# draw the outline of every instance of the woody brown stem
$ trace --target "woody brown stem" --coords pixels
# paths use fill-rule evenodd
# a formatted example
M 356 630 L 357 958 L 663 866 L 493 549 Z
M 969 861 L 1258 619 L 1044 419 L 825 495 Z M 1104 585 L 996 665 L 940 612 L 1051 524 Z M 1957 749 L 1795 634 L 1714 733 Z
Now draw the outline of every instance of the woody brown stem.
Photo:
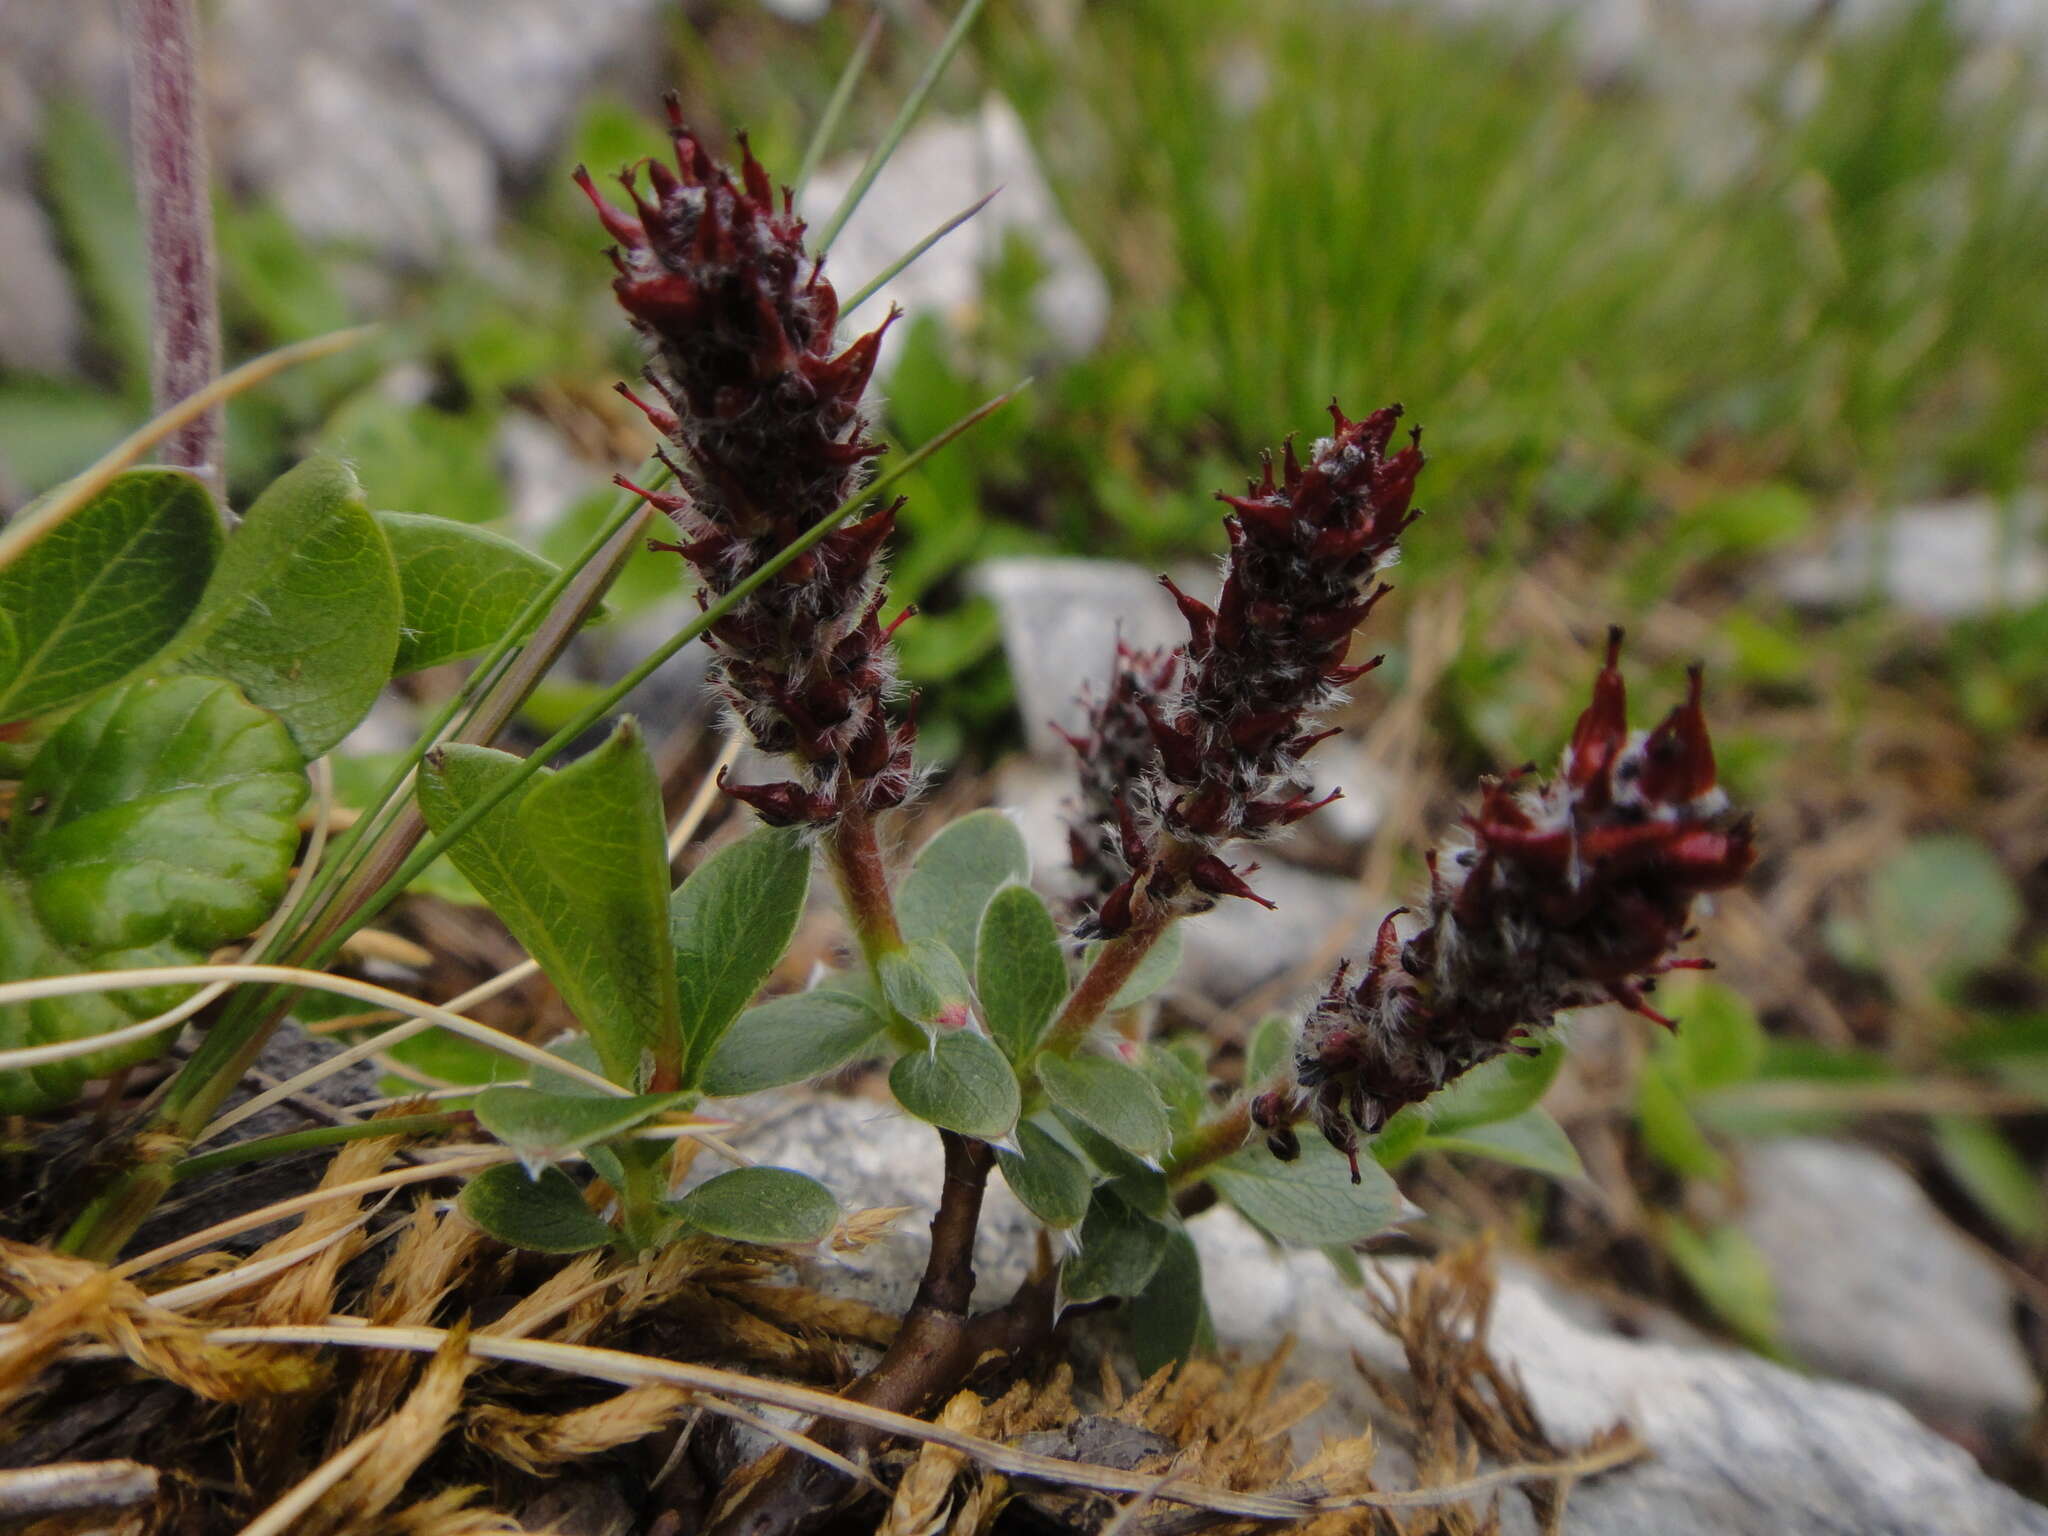
M 923 1413 L 961 1386 L 985 1359 L 1008 1360 L 1049 1336 L 1053 1320 L 1053 1274 L 1033 1275 L 1005 1306 L 973 1318 L 967 1312 L 974 1288 L 973 1248 L 988 1177 L 996 1162 L 994 1150 L 984 1143 L 941 1130 L 946 1180 L 931 1228 L 931 1253 L 912 1306 L 882 1362 L 845 1392 L 849 1400 L 910 1414 Z M 711 1536 L 801 1536 L 824 1521 L 853 1489 L 851 1478 L 820 1460 L 787 1450 L 777 1450 L 770 1470 L 711 1529 Z M 838 1420 L 820 1420 L 805 1433 L 822 1447 L 855 1461 L 871 1460 L 885 1439 L 877 1431 Z

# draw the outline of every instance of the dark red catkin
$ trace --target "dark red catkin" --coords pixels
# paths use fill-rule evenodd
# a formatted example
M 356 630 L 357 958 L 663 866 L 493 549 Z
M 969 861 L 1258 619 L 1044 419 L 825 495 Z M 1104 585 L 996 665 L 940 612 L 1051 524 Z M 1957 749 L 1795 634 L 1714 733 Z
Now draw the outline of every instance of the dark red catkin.
M 1175 653 L 1172 680 L 1138 693 L 1153 751 L 1123 805 L 1124 832 L 1118 840 L 1128 874 L 1082 926 L 1091 935 L 1114 936 L 1127 930 L 1140 901 L 1191 912 L 1223 895 L 1261 900 L 1220 854 L 1225 845 L 1267 838 L 1337 797 L 1315 798 L 1304 754 L 1335 731 L 1321 729 L 1316 716 L 1380 658 L 1353 666 L 1344 660 L 1353 631 L 1387 590 L 1377 576 L 1397 558 L 1397 538 L 1417 514 L 1409 505 L 1423 460 L 1418 429 L 1398 451 L 1388 452 L 1401 409 L 1393 405 L 1353 422 L 1332 402 L 1333 430 L 1301 461 L 1289 439 L 1277 474 L 1270 456 L 1244 496 L 1219 495 L 1233 510 L 1224 520 L 1230 547 L 1215 608 L 1193 599 L 1163 577 L 1189 626 L 1190 640 Z
M 882 445 L 871 436 L 862 401 L 887 323 L 840 347 L 837 294 L 804 247 L 804 225 L 742 140 L 738 177 L 714 162 L 669 101 L 675 167 L 653 158 L 620 174 L 633 212 L 606 203 L 582 168 L 575 174 L 613 239 L 617 297 L 651 347 L 646 377 L 660 401 L 648 402 L 621 386 L 676 451 L 669 464 L 683 490 L 646 496 L 684 530 L 685 542 L 658 546 L 682 554 L 703 580 L 700 603 L 722 596 L 867 485 Z M 900 803 L 911 790 L 913 723 L 889 721 L 884 704 L 896 688 L 887 626 L 877 556 L 895 521 L 893 505 L 872 510 L 825 537 L 713 626 L 714 683 L 761 750 L 795 760 L 793 781 L 727 788 L 774 824 L 825 824 L 851 807 L 872 811 Z
M 1069 860 L 1077 881 L 1076 899 L 1085 909 L 1094 907 L 1114 892 L 1133 873 L 1123 851 L 1123 822 L 1152 820 L 1151 767 L 1156 755 L 1149 718 L 1178 675 L 1178 653 L 1168 650 L 1136 651 L 1118 640 L 1111 681 L 1098 693 L 1091 688 L 1082 694 L 1083 726 L 1077 733 L 1055 727 L 1074 750 L 1079 791 L 1076 813 L 1068 826 Z
M 1303 1024 L 1291 1085 L 1255 1098 L 1251 1115 L 1283 1158 L 1299 1150 L 1291 1126 L 1306 1116 L 1356 1165 L 1361 1136 L 1374 1135 L 1401 1108 L 1424 1100 L 1476 1065 L 1518 1048 L 1565 1010 L 1613 1000 L 1668 1026 L 1645 997 L 1660 973 L 1708 964 L 1674 954 L 1690 930 L 1695 897 L 1739 883 L 1756 859 L 1750 824 L 1728 812 L 1701 706 L 1701 673 L 1694 667 L 1687 696 L 1653 731 L 1628 732 L 1618 628 L 1610 633 L 1607 659 L 1553 781 L 1533 782 L 1527 769 L 1487 784 L 1462 838 L 1430 855 L 1431 886 L 1425 913 L 1400 909 L 1386 917 L 1361 980 L 1351 986 L 1348 961 Z

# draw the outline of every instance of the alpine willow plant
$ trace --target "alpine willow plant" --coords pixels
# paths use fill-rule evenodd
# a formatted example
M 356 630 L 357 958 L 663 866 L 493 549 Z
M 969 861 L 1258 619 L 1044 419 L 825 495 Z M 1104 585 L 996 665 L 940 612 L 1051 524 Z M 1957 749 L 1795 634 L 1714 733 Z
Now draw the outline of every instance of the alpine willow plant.
M 877 1060 L 901 1109 L 932 1126 L 944 1182 L 925 1277 L 892 1347 L 849 1395 L 891 1410 L 924 1411 L 986 1358 L 1042 1342 L 1063 1304 L 1126 1302 L 1146 1367 L 1195 1350 L 1204 1332 L 1198 1262 L 1182 1216 L 1222 1199 L 1279 1243 L 1342 1249 L 1384 1229 L 1402 1204 L 1386 1168 L 1432 1143 L 1569 1168 L 1570 1146 L 1536 1104 L 1559 1056 L 1544 1034 L 1561 1011 L 1610 999 L 1659 1019 L 1644 995 L 1679 959 L 1697 897 L 1741 879 L 1754 852 L 1717 788 L 1699 686 L 1652 731 L 1628 730 L 1616 634 L 1555 781 L 1491 781 L 1457 842 L 1433 855 L 1426 904 L 1388 916 L 1355 981 L 1347 964 L 1302 1021 L 1268 1020 L 1251 1043 L 1245 1089 L 1218 1094 L 1201 1046 L 1147 1038 L 1147 999 L 1171 978 L 1181 922 L 1228 900 L 1261 904 L 1251 852 L 1324 805 L 1310 767 L 1326 713 L 1376 660 L 1349 662 L 1354 633 L 1383 595 L 1425 459 L 1395 406 L 1333 423 L 1302 455 L 1289 443 L 1227 507 L 1228 553 L 1213 604 L 1174 589 L 1189 638 L 1170 652 L 1122 651 L 1077 734 L 1079 911 L 1059 921 L 1038 893 L 1017 827 L 993 810 L 954 820 L 900 868 L 892 820 L 918 793 L 913 714 L 897 696 L 883 555 L 896 516 L 866 393 L 885 326 L 845 337 L 835 290 L 793 204 L 741 141 L 738 169 L 722 166 L 670 108 L 674 159 L 627 169 L 620 207 L 577 172 L 613 242 L 617 300 L 647 343 L 647 396 L 628 390 L 663 440 L 652 485 L 623 478 L 620 510 L 573 572 L 448 519 L 371 511 L 345 465 L 312 459 L 263 493 L 230 536 L 199 481 L 156 469 L 112 478 L 0 571 L 0 736 L 16 788 L 0 853 L 0 979 L 113 976 L 95 991 L 11 990 L 0 1004 L 0 1109 L 30 1115 L 63 1108 L 88 1081 L 151 1059 L 192 1015 L 205 1037 L 70 1230 L 70 1247 L 110 1256 L 170 1182 L 264 1153 L 264 1144 L 193 1155 L 246 1060 L 351 933 L 444 851 L 546 972 L 583 1028 L 532 1059 L 530 1083 L 482 1088 L 468 1107 L 413 1117 L 409 1129 L 487 1134 L 507 1152 L 464 1186 L 462 1209 L 492 1235 L 527 1250 L 647 1252 L 688 1231 L 809 1250 L 830 1242 L 841 1212 L 829 1185 L 797 1170 L 742 1166 L 676 1194 L 674 1140 L 703 1130 L 706 1105 Z M 761 822 L 672 887 L 659 781 L 634 721 L 559 771 L 544 764 L 663 658 L 701 635 L 730 722 L 783 776 L 723 787 Z M 481 743 L 595 603 L 653 506 L 702 616 L 558 736 L 524 759 Z M 343 738 L 392 674 L 482 652 L 478 671 L 332 855 L 311 851 L 288 897 L 312 763 Z M 720 1518 L 725 1532 L 789 1532 L 815 1525 L 847 1490 L 839 1467 L 874 1450 L 871 1433 L 837 1420 L 806 1431 L 840 1462 L 779 1454 Z M 1015 1297 L 973 1314 L 972 1246 L 988 1178 L 997 1171 L 1044 1226 L 1062 1234 Z M 836 884 L 857 954 L 803 991 L 759 999 L 793 938 L 818 863 Z M 297 964 L 221 998 L 192 991 L 198 961 L 244 939 L 250 960 Z

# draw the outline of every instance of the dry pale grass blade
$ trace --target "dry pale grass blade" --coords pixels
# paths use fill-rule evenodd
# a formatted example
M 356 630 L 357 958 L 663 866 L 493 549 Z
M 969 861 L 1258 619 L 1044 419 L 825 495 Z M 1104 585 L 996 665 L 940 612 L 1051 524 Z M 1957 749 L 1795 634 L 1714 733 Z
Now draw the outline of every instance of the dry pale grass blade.
M 121 472 L 139 460 L 149 449 L 232 397 L 291 367 L 344 351 L 375 333 L 377 326 L 364 326 L 335 332 L 277 348 L 227 373 L 150 420 L 87 469 L 57 488 L 49 497 L 25 510 L 0 535 L 0 569 L 5 569 L 43 537 L 90 502 Z
M 413 970 L 424 970 L 431 966 L 435 958 L 433 952 L 413 941 L 387 931 L 364 927 L 355 931 L 342 940 L 340 952 L 344 957 L 359 961 L 379 961 Z
M 736 731 L 727 740 L 700 782 L 691 800 L 669 834 L 667 841 L 667 856 L 672 864 L 692 839 L 720 795 L 719 778 L 735 765 L 744 746 L 744 738 Z
M 482 1234 L 462 1217 L 440 1211 L 431 1199 L 421 1199 L 387 1256 L 370 1291 L 367 1308 L 371 1322 L 387 1325 L 426 1324 L 472 1270 L 482 1244 Z M 334 1420 L 330 1444 L 345 1443 L 390 1414 L 415 1374 L 412 1356 L 390 1353 L 370 1357 L 356 1373 Z
M 1096 1536 L 1126 1536 L 1138 1526 L 1141 1517 L 1159 1498 L 1169 1490 L 1180 1474 L 1176 1472 L 1170 1472 L 1157 1478 L 1151 1486 L 1125 1503 L 1099 1531 Z
M 362 1249 L 360 1195 L 343 1195 L 302 1212 L 295 1226 L 258 1249 L 253 1259 L 259 1262 L 295 1253 L 301 1249 L 318 1249 L 313 1261 L 287 1271 L 254 1301 L 249 1320 L 261 1323 L 316 1322 L 336 1310 L 336 1282 L 340 1267 Z M 342 1145 L 327 1165 L 315 1192 L 331 1192 L 353 1188 L 382 1169 L 402 1139 L 393 1135 Z
M 954 1482 L 969 1465 L 969 1457 L 957 1449 L 927 1441 L 901 1478 L 877 1536 L 937 1536 L 946 1528 Z M 948 1401 L 938 1417 L 939 1425 L 960 1433 L 973 1434 L 981 1427 L 984 1407 L 977 1393 L 963 1390 Z
M 346 996 L 409 1015 L 413 1021 L 325 1060 L 317 1071 L 303 1074 L 245 1104 L 205 1129 L 195 1141 L 203 1140 L 248 1116 L 259 1102 L 265 1106 L 401 1038 L 438 1026 L 511 1057 L 569 1076 L 609 1096 L 626 1096 L 629 1092 L 599 1075 L 502 1031 L 377 985 L 321 971 L 286 966 L 235 962 L 210 965 L 148 967 L 54 977 L 0 984 L 0 1006 L 52 998 L 163 986 L 207 985 L 219 982 L 261 982 L 291 985 Z M 18 1069 L 29 1052 L 49 1051 L 55 1047 L 34 1047 L 0 1053 L 0 1071 Z M 108 1036 L 91 1036 L 93 1049 L 103 1048 Z
M 558 1270 L 508 1311 L 490 1328 L 493 1335 L 514 1339 L 531 1337 L 591 1298 L 600 1271 L 605 1267 L 607 1256 L 600 1251 L 583 1256 Z M 616 1317 L 625 1310 L 616 1306 L 612 1309 L 592 1308 L 601 1313 L 609 1310 Z M 619 1276 L 606 1276 L 607 1284 L 616 1283 Z
M 443 1490 L 386 1518 L 379 1530 L 389 1536 L 523 1536 L 555 1536 L 551 1532 L 530 1528 L 500 1511 L 472 1506 L 470 1502 L 477 1490 L 457 1487 Z
M 69 1339 L 87 1327 L 104 1310 L 115 1293 L 117 1281 L 101 1271 L 60 1287 L 21 1321 L 8 1326 L 0 1339 L 0 1408 L 23 1396 L 43 1369 Z M 18 1295 L 32 1296 L 25 1283 L 12 1275 L 11 1245 L 0 1248 L 0 1273 Z
M 260 1259 L 252 1257 L 214 1274 L 151 1295 L 152 1304 L 166 1311 L 184 1311 L 205 1306 L 318 1256 L 366 1225 L 372 1213 L 366 1211 L 351 1218 L 346 1225 L 309 1244 Z
M 980 1473 L 974 1479 L 959 1504 L 947 1531 L 947 1536 L 983 1536 L 1012 1497 L 1009 1480 L 991 1473 Z
M 812 1458 L 837 1471 L 856 1485 L 886 1496 L 890 1491 L 867 1467 L 832 1450 L 803 1434 L 722 1399 L 706 1396 L 693 1399 L 699 1406 L 752 1429 L 791 1452 Z M 773 1465 L 773 1455 L 757 1459 L 756 1466 Z M 727 1496 L 722 1507 L 730 1508 L 733 1501 Z
M 852 1297 L 834 1297 L 808 1288 L 751 1282 L 726 1293 L 746 1307 L 789 1330 L 799 1330 L 884 1348 L 893 1340 L 901 1325 L 899 1317 Z
M 115 1510 L 147 1502 L 155 1497 L 160 1475 L 156 1468 L 131 1460 L 62 1463 L 0 1472 L 0 1524 L 75 1512 Z
M 1382 1398 L 1406 1414 L 1414 1434 L 1417 1467 L 1427 1484 L 1472 1483 L 1480 1452 L 1497 1461 L 1553 1468 L 1551 1476 L 1528 1479 L 1520 1487 L 1543 1531 L 1561 1532 L 1568 1493 L 1590 1464 L 1620 1465 L 1645 1453 L 1642 1443 L 1625 1425 L 1618 1422 L 1573 1453 L 1556 1445 L 1544 1430 L 1517 1373 L 1496 1360 L 1486 1344 L 1495 1290 L 1490 1242 L 1481 1239 L 1418 1269 L 1403 1287 L 1381 1272 L 1366 1298 L 1374 1317 L 1401 1345 L 1408 1369 L 1405 1382 L 1396 1382 L 1358 1362 Z M 1475 1528 L 1485 1517 L 1474 1513 Z
M 836 1255 L 857 1253 L 894 1233 L 902 1217 L 910 1213 L 912 1207 L 877 1207 L 852 1212 L 842 1218 L 829 1240 L 829 1247 Z
M 1289 1339 L 1257 1366 L 1228 1370 L 1214 1361 L 1192 1361 L 1175 1370 L 1158 1372 L 1127 1399 L 1114 1416 L 1172 1441 L 1181 1448 L 1170 1470 L 1176 1475 L 1208 1486 L 1270 1488 L 1285 1476 L 1292 1461 L 1286 1431 L 1327 1399 L 1327 1388 L 1310 1381 L 1277 1396 L 1280 1373 L 1293 1347 Z M 1125 1518 L 1136 1523 L 1140 1517 L 1127 1506 Z
M 141 1273 L 240 1234 L 298 1214 L 319 1205 L 430 1180 L 475 1172 L 485 1167 L 514 1160 L 516 1155 L 508 1148 L 490 1147 L 436 1159 L 425 1165 L 392 1170 L 338 1188 L 316 1190 L 229 1218 L 201 1231 L 174 1240 L 122 1262 L 112 1272 L 123 1277 Z
M 848 1373 L 848 1359 L 842 1345 L 814 1333 L 791 1331 L 760 1315 L 721 1289 L 693 1285 L 683 1288 L 678 1297 L 696 1326 L 721 1347 L 750 1362 L 788 1372 L 843 1380 Z
M 318 1500 L 350 1474 L 375 1451 L 377 1443 L 374 1431 L 357 1438 L 331 1457 L 243 1528 L 238 1536 L 286 1536 L 299 1530 L 299 1523 Z
M 718 1408 L 710 1398 L 728 1398 L 846 1420 L 890 1436 L 940 1444 L 965 1453 L 982 1466 L 1015 1478 L 1113 1493 L 1141 1493 L 1155 1488 L 1156 1476 L 1068 1462 L 799 1385 L 716 1368 L 555 1341 L 503 1339 L 484 1331 L 468 1336 L 469 1352 L 489 1359 L 524 1364 L 627 1386 L 666 1384 L 707 1395 L 704 1406 Z M 1299 1496 L 1242 1492 L 1179 1483 L 1160 1497 L 1169 1502 L 1255 1520 L 1293 1520 L 1346 1508 L 1422 1509 L 1538 1479 L 1590 1476 L 1635 1459 L 1642 1449 L 1634 1443 L 1597 1448 L 1560 1463 L 1506 1465 L 1452 1485 L 1399 1492 L 1330 1496 L 1320 1489 L 1303 1489 Z M 210 1331 L 208 1341 L 224 1345 L 320 1345 L 433 1353 L 444 1345 L 446 1329 L 377 1327 L 350 1318 L 320 1327 L 233 1327 Z
M 337 1294 L 340 1266 L 362 1249 L 361 1229 L 349 1230 L 360 1212 L 360 1196 L 341 1196 L 303 1211 L 293 1226 L 256 1251 L 259 1261 L 318 1246 L 334 1233 L 346 1234 L 340 1242 L 329 1244 L 312 1261 L 289 1270 L 251 1300 L 245 1320 L 259 1325 L 319 1322 L 340 1308 Z M 322 1407 L 305 1397 L 277 1397 L 247 1402 L 239 1413 L 235 1433 L 237 1455 L 253 1488 L 266 1494 L 283 1485 L 296 1465 L 301 1446 L 318 1441 L 318 1432 L 309 1428 Z M 342 1146 L 326 1166 L 317 1192 L 352 1189 L 382 1168 L 398 1145 L 398 1137 L 386 1137 Z
M 65 1342 L 81 1334 L 97 1339 L 144 1370 L 208 1400 L 226 1402 L 302 1390 L 311 1382 L 311 1371 L 305 1360 L 222 1346 L 193 1321 L 155 1307 L 137 1287 L 97 1264 L 0 1238 L 0 1287 L 32 1304 L 27 1316 L 9 1329 L 0 1348 L 0 1404 L 20 1396 Z
M 692 1403 L 691 1394 L 677 1387 L 648 1386 L 629 1389 L 597 1404 L 563 1413 L 522 1413 L 499 1404 L 485 1404 L 469 1412 L 466 1432 L 470 1440 L 489 1454 L 530 1475 L 550 1476 L 561 1464 L 594 1456 L 660 1432 L 682 1415 Z

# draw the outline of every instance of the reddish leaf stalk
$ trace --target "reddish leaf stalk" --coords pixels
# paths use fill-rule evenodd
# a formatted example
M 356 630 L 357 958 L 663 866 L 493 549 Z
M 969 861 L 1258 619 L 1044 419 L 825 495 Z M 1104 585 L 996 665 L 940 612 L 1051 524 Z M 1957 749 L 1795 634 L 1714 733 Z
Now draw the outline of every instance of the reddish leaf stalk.
M 1165 1165 L 1169 1186 L 1177 1190 L 1186 1188 L 1207 1168 L 1240 1150 L 1249 1141 L 1253 1127 L 1250 1099 L 1239 1097 L 1220 1116 L 1178 1137 L 1167 1154 Z
M 865 959 L 872 968 L 882 954 L 901 950 L 906 946 L 894 910 L 893 899 L 872 816 L 856 806 L 843 811 L 825 833 L 822 847 L 841 894 L 843 906 Z
M 191 0 L 130 0 L 131 135 L 138 194 L 146 236 L 151 287 L 153 406 L 158 413 L 211 385 L 219 369 L 220 343 L 208 165 L 199 84 L 197 27 Z M 220 499 L 223 493 L 222 412 L 217 406 L 165 440 L 162 461 L 193 470 Z
M 1156 905 L 1149 915 L 1106 943 L 1047 1031 L 1043 1046 L 1057 1055 L 1073 1055 L 1177 916 L 1168 908 Z

